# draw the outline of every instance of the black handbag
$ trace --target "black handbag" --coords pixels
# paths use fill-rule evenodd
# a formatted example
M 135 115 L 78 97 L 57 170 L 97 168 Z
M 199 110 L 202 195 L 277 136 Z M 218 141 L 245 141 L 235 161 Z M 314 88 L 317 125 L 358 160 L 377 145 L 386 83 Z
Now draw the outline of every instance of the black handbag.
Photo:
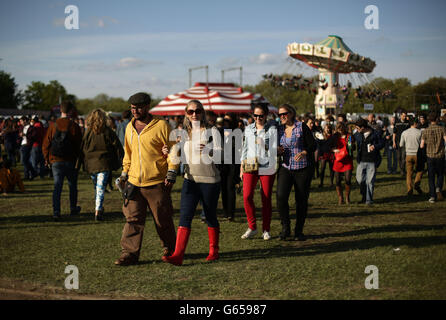
M 139 191 L 139 187 L 138 187 L 134 185 L 128 181 L 126 181 L 122 195 L 123 196 L 124 204 L 125 208 L 127 206 L 130 200 L 134 200 L 136 197 Z

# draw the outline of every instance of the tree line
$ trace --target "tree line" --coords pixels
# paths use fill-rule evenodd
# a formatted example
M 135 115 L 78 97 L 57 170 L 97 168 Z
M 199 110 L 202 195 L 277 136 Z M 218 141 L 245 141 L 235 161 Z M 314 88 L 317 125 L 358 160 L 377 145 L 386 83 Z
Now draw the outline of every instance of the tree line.
M 352 88 L 342 108 L 344 113 L 364 112 L 364 104 L 374 103 L 374 113 L 394 113 L 399 107 L 412 112 L 420 112 L 422 103 L 429 105 L 429 110 L 438 110 L 445 107 L 446 95 L 446 77 L 432 77 L 424 82 L 413 86 L 408 78 L 387 79 L 379 77 L 359 88 Z M 73 94 L 68 93 L 64 86 L 55 79 L 46 83 L 39 81 L 32 81 L 25 90 L 19 90 L 14 78 L 10 74 L 0 70 L 0 108 L 14 109 L 19 108 L 35 110 L 49 110 L 59 104 L 61 100 L 69 99 L 74 102 L 80 114 L 85 114 L 97 107 L 101 107 L 108 111 L 121 112 L 128 109 L 128 101 L 120 97 L 111 97 L 101 92 L 93 98 L 79 99 Z M 272 105 L 277 106 L 286 103 L 293 105 L 299 113 L 314 112 L 315 90 L 293 90 L 288 87 L 275 84 L 267 79 L 263 79 L 255 85 L 247 85 L 243 87 L 244 91 L 258 93 L 265 97 Z M 384 99 L 378 99 L 371 97 L 375 91 L 392 93 Z M 294 76 L 284 73 L 280 78 L 286 79 Z M 152 106 L 157 105 L 161 99 L 153 99 Z M 305 81 L 317 82 L 317 77 Z

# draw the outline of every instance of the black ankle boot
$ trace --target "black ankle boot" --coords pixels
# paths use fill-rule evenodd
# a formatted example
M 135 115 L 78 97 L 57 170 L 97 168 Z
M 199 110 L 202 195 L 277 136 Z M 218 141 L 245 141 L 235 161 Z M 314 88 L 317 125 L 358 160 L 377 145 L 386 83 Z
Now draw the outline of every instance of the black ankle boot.
M 291 233 L 290 228 L 289 226 L 284 226 L 283 225 L 282 230 L 279 236 L 280 238 L 280 240 L 286 240 L 287 237 L 290 237 Z

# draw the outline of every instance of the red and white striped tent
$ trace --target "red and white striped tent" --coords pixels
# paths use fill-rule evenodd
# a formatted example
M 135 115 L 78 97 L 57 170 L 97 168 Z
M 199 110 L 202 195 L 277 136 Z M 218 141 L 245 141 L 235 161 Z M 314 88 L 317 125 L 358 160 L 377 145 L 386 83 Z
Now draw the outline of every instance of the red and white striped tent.
M 271 112 L 277 113 L 277 108 L 270 106 L 268 101 L 264 97 L 259 94 L 255 94 L 243 91 L 241 87 L 237 87 L 231 83 L 205 83 L 197 82 L 193 87 L 185 91 L 170 95 L 165 98 L 156 106 L 150 110 L 150 114 L 166 116 L 184 115 L 184 111 L 188 102 L 194 99 L 199 100 L 203 105 L 205 110 L 210 110 L 218 114 L 222 114 L 231 112 L 238 113 L 247 113 L 251 112 L 251 103 L 254 101 L 258 103 L 267 103 Z

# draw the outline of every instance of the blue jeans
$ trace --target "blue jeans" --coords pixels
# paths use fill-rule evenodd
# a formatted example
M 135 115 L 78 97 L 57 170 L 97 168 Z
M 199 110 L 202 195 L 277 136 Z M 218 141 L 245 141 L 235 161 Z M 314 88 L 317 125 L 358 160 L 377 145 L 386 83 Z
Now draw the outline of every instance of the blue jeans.
M 367 204 L 373 203 L 373 198 L 374 186 L 376 175 L 376 170 L 375 163 L 369 162 L 360 162 L 357 166 L 356 178 L 358 183 L 360 186 L 361 193 L 363 198 Z
M 388 146 L 386 147 L 387 155 L 387 172 L 390 173 L 396 173 L 397 171 L 397 150 L 392 147 Z
M 61 194 L 63 186 L 64 178 L 66 177 L 68 181 L 69 190 L 70 208 L 71 211 L 75 211 L 77 206 L 77 197 L 78 193 L 77 186 L 77 181 L 78 173 L 75 167 L 75 163 L 67 161 L 62 161 L 60 162 L 56 162 L 52 164 L 52 169 L 54 181 L 53 202 L 53 213 L 55 216 L 59 216 L 61 211 L 60 208 L 61 204 L 60 203 Z
M 31 154 L 30 159 L 34 170 L 42 179 L 45 175 L 45 161 L 43 155 L 42 150 L 43 149 L 39 146 L 35 147 L 32 147 L 31 152 Z
M 444 158 L 429 158 L 428 156 L 427 161 L 428 175 L 429 187 L 429 191 L 430 197 L 437 198 L 436 193 L 436 189 L 439 189 L 439 192 L 441 192 L 443 187 L 444 180 L 445 160 Z M 437 181 L 434 180 L 437 176 Z
M 37 174 L 34 170 L 32 166 L 32 164 L 30 160 L 31 148 L 33 147 L 26 145 L 22 145 L 20 151 L 21 157 L 21 161 L 24 167 L 24 178 L 26 179 L 30 179 L 34 178 Z
M 217 207 L 220 190 L 220 183 L 197 183 L 188 179 L 184 179 L 181 196 L 180 213 L 180 219 L 179 226 L 190 228 L 199 201 L 202 200 L 203 208 L 208 226 L 214 228 L 219 227 L 219 223 L 217 217 Z
M 91 176 L 95 190 L 95 210 L 100 211 L 98 210 L 103 210 L 104 195 L 110 173 L 109 171 L 104 171 L 106 172 L 100 172 L 92 174 Z

